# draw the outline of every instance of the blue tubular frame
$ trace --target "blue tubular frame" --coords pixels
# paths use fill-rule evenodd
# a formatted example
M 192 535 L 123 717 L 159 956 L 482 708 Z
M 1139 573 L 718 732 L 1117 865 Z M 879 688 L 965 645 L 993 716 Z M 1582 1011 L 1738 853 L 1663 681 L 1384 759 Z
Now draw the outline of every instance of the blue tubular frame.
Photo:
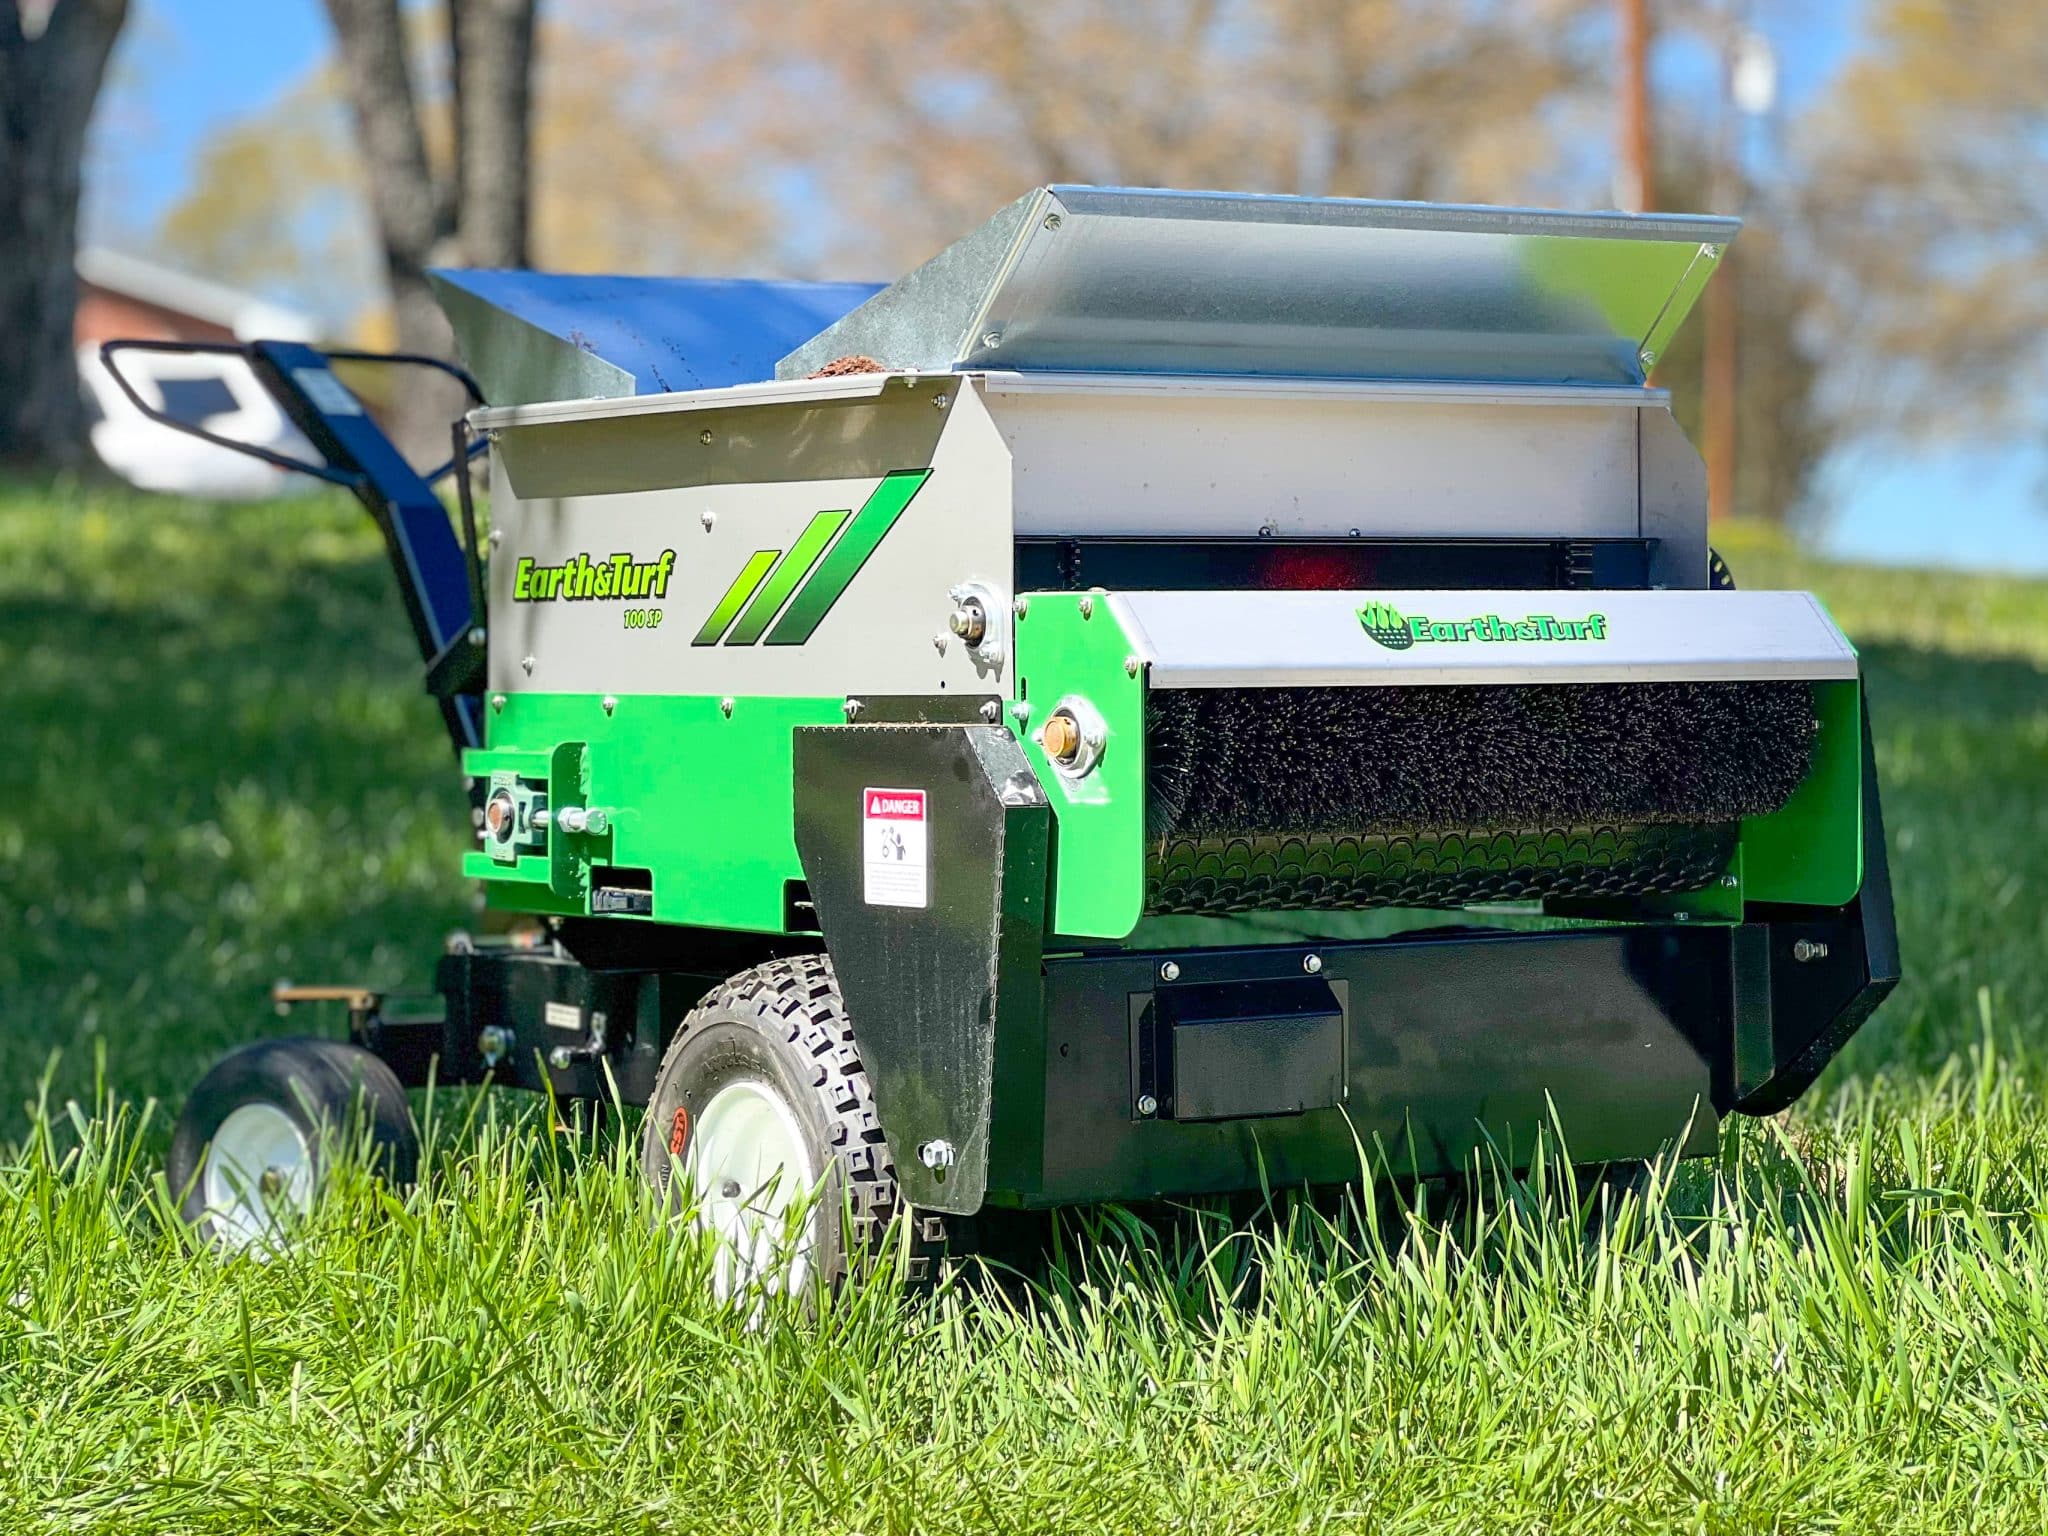
M 481 682 L 485 616 L 478 605 L 473 520 L 464 509 L 472 544 L 465 550 L 433 485 L 451 470 L 463 470 L 476 451 L 457 424 L 458 452 L 429 476 L 416 471 L 329 367 L 332 360 L 433 367 L 456 378 L 479 405 L 482 394 L 466 372 L 438 359 L 407 354 L 325 352 L 300 343 L 259 340 L 242 345 L 113 341 L 101 347 L 102 362 L 131 402 L 156 422 L 237 453 L 347 487 L 358 497 L 383 535 L 429 678 L 456 750 L 482 745 Z M 173 420 L 141 398 L 114 361 L 121 351 L 205 352 L 240 356 L 326 463 L 304 462 Z

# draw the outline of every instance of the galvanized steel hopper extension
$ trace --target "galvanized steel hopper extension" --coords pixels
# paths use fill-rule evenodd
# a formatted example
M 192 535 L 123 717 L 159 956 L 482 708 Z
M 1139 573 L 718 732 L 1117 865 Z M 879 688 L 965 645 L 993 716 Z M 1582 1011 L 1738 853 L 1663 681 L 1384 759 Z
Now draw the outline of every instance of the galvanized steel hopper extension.
M 1584 1163 L 1711 1147 L 1719 1115 L 1776 1111 L 1798 1096 L 1898 977 L 1881 829 L 1856 652 L 1810 594 L 1736 589 L 1708 548 L 1703 469 L 1647 375 L 1737 231 L 1727 220 L 1061 187 L 1037 190 L 891 288 L 445 272 L 436 279 L 485 405 L 468 422 L 490 453 L 490 532 L 464 546 L 440 505 L 350 438 L 373 430 L 316 355 L 258 346 L 254 362 L 385 528 L 477 810 L 465 873 L 534 932 L 453 944 L 425 1019 L 367 993 L 354 999 L 355 1089 L 485 1079 L 646 1105 L 646 1168 L 725 1238 L 727 1283 L 772 1261 L 831 1276 L 899 1212 L 921 1259 L 977 1211 L 1347 1180 L 1366 1150 L 1417 1176 L 1456 1170 L 1487 1143 L 1520 1160 L 1553 1114 Z M 278 1093 L 268 1080 L 189 1113 L 183 1167 L 201 1169 L 225 1118 Z M 293 1184 L 256 1125 L 235 1142 L 272 1199 Z M 793 1247 L 773 1232 L 799 1185 L 828 1191 Z

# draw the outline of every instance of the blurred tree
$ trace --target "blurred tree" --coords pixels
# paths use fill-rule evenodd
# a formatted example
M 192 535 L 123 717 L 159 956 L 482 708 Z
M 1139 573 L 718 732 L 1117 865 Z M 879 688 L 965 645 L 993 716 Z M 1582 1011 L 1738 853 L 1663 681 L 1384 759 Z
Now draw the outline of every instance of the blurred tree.
M 375 278 L 362 201 L 362 177 L 333 68 L 323 68 L 285 93 L 268 111 L 221 127 L 201 145 L 190 190 L 164 213 L 151 244 L 183 266 L 218 281 L 287 292 L 302 306 L 331 314 L 336 287 L 362 288 L 363 280 Z
M 700 7 L 677 45 L 673 7 L 658 0 L 592 0 L 584 24 L 640 39 L 641 57 L 671 82 L 671 101 L 718 100 L 730 129 L 756 150 L 751 176 L 803 211 L 807 227 L 788 252 L 800 266 L 887 275 L 927 255 L 1033 184 L 1061 180 L 1357 195 L 1509 200 L 1561 190 L 1560 108 L 1605 86 L 1607 0 L 1019 0 L 943 6 L 928 0 L 787 0 L 775 6 Z
M 644 272 L 748 270 L 774 261 L 769 195 L 739 172 L 743 146 L 719 139 L 715 98 L 679 104 L 626 40 L 544 22 L 536 52 L 531 134 L 532 192 L 528 255 L 539 266 L 563 270 Z M 338 69 L 329 64 L 309 75 L 267 110 L 223 127 L 203 146 L 191 188 L 160 220 L 156 247 L 194 270 L 255 287 L 289 292 L 300 305 L 331 316 L 365 345 L 397 346 L 366 198 L 366 186 Z M 452 102 L 435 60 L 446 56 L 440 31 L 414 20 L 412 53 L 422 133 L 429 164 L 447 164 L 453 139 Z
M 2043 386 L 2048 383 L 2048 29 L 2039 7 L 2000 0 L 1880 0 L 1866 26 L 1869 47 L 1845 68 L 1808 126 L 1802 150 L 1811 223 L 1830 275 L 1820 319 L 1846 387 L 1830 394 L 1831 407 L 1865 433 L 1884 434 L 1960 431 L 1985 436 L 2043 424 Z
M 445 44 L 453 128 L 445 163 L 433 163 L 410 58 L 408 31 L 400 0 L 324 0 L 338 39 L 342 80 L 354 114 L 358 144 L 392 308 L 395 343 L 403 350 L 448 355 L 451 339 L 424 273 L 434 264 L 524 267 L 529 233 L 531 78 L 534 56 L 536 0 L 447 0 Z M 408 370 L 394 393 L 404 446 L 416 460 L 446 450 L 445 423 L 460 410 L 460 398 L 428 370 Z
M 775 8 L 650 0 L 589 0 L 547 26 L 535 76 L 531 256 L 545 266 L 590 270 L 895 275 L 1035 183 L 1060 179 L 1323 193 L 1506 200 L 1570 197 L 1583 180 L 1567 149 L 1604 92 L 1606 0 L 1181 0 L 1000 0 L 959 8 L 915 0 L 790 0 Z M 165 245 L 196 263 L 233 262 L 244 280 L 290 280 L 298 269 L 334 270 L 293 250 L 295 221 L 327 206 L 352 179 L 321 102 L 338 87 L 323 75 L 271 112 L 226 132 L 209 150 L 200 184 L 164 224 Z M 423 163 L 445 164 L 452 143 L 439 39 L 416 27 L 409 93 Z
M 111 50 L 126 19 L 127 0 L 0 0 L 0 460 L 23 465 L 71 465 L 84 460 L 86 424 L 74 353 L 76 235 L 85 135 Z

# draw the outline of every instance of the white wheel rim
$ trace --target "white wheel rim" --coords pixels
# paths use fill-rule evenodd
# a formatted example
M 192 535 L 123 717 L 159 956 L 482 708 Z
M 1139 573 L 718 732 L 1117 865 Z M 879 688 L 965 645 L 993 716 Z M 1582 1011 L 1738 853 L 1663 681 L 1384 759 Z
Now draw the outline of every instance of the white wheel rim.
M 315 1178 L 313 1150 L 296 1121 L 275 1105 L 251 1102 L 232 1111 L 216 1129 L 202 1164 L 200 1189 L 214 1238 L 224 1249 L 270 1251 L 281 1245 L 285 1221 L 311 1212 Z
M 716 1295 L 726 1300 L 742 1289 L 800 1292 L 809 1279 L 815 1244 L 812 1219 L 801 1211 L 816 1191 L 820 1178 L 797 1119 L 782 1097 L 765 1083 L 743 1078 L 717 1090 L 699 1116 L 691 1138 L 687 1168 L 696 1225 L 717 1235 L 713 1282 Z

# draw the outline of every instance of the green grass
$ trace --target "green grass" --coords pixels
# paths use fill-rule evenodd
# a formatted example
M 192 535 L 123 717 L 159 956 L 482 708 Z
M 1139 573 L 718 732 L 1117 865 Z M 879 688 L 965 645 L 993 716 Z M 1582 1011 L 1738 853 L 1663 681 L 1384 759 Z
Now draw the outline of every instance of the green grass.
M 439 1101 L 423 1182 L 402 1198 L 352 1178 L 320 1209 L 303 1246 L 271 1265 L 195 1261 L 172 1231 L 158 1174 L 169 1105 L 217 1051 L 287 1024 L 262 1005 L 274 978 L 416 983 L 471 905 L 453 870 L 467 822 L 379 550 L 360 513 L 328 500 L 225 510 L 58 489 L 0 494 L 0 1330 L 0 1530 L 683 1530 L 2038 1531 L 2048 1524 L 2048 792 L 2048 585 L 1817 565 L 1755 536 L 1726 541 L 1744 583 L 1813 586 L 1856 636 L 1868 662 L 1908 979 L 1812 1096 L 1784 1121 L 1731 1126 L 1717 1160 L 1681 1165 L 1587 1236 L 1568 1176 L 1553 1163 L 1444 1219 L 1419 1195 L 1323 1214 L 1292 1202 L 1245 1228 L 1208 1217 L 1161 1234 L 1114 1212 L 1093 1220 L 1040 1287 L 957 1286 L 933 1300 L 906 1300 L 882 1276 L 805 1319 L 774 1308 L 752 1329 L 704 1300 L 702 1250 L 651 1219 L 635 1173 L 614 1148 L 573 1148 L 514 1100 Z

